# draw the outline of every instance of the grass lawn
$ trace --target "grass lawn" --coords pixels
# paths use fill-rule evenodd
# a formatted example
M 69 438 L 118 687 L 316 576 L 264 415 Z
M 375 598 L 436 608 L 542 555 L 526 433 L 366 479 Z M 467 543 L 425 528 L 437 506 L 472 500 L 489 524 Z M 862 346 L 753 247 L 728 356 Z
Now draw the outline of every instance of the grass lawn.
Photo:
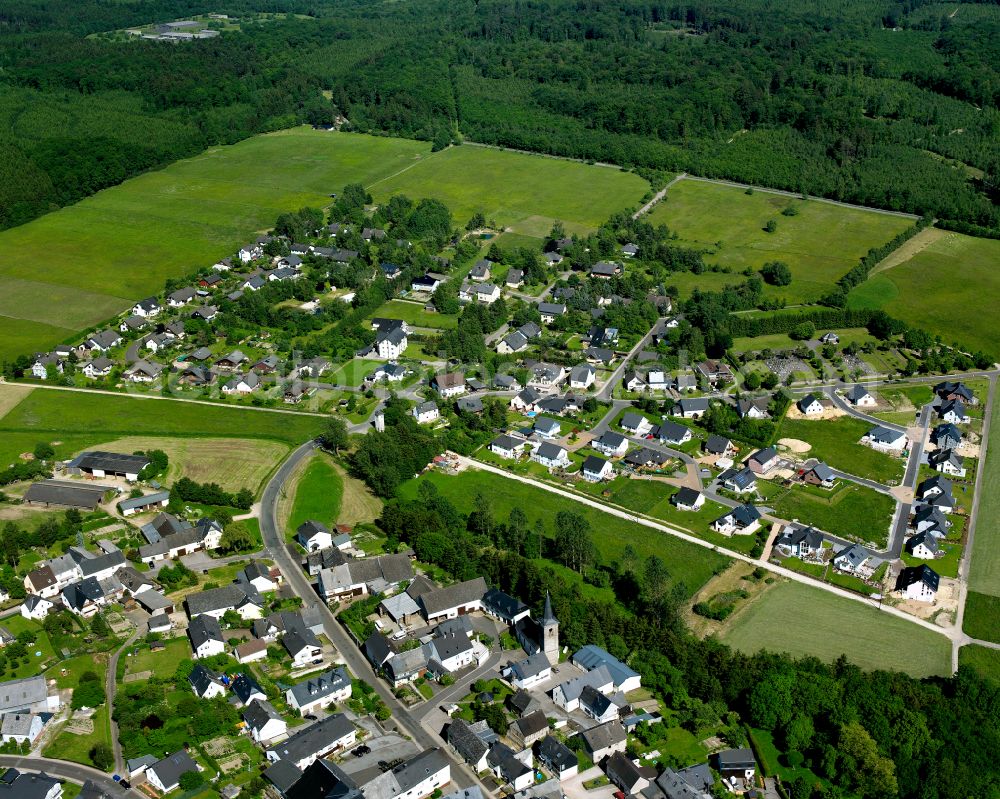
M 269 439 L 297 446 L 316 435 L 322 426 L 323 418 L 162 400 L 133 398 L 129 396 L 45 390 L 36 390 L 26 396 L 0 420 L 0 456 L 10 457 L 5 440 L 10 433 L 31 435 L 23 438 L 15 452 L 24 452 L 23 443 L 30 442 L 64 440 L 69 436 L 76 436 L 75 448 L 107 441 L 116 437 L 151 435 L 176 437 L 249 438 Z M 9 387 L 0 385 L 0 398 Z
M 833 490 L 814 489 L 804 486 L 796 486 L 786 491 L 769 503 L 774 507 L 776 515 L 784 519 L 796 519 L 830 533 L 844 537 L 856 537 L 883 545 L 887 539 L 895 504 L 892 498 L 866 487 L 842 479 Z
M 853 308 L 883 308 L 893 316 L 918 326 L 934 334 L 940 334 L 945 343 L 959 342 L 969 350 L 982 350 L 996 356 L 998 351 L 995 332 L 988 313 L 968 313 L 968 309 L 982 308 L 984 298 L 1000 296 L 1000 241 L 976 238 L 949 232 L 902 263 L 877 274 L 849 294 L 849 305 Z M 962 280 L 953 279 L 956 274 L 962 274 Z
M 118 452 L 131 452 L 156 448 L 165 451 L 169 459 L 169 467 L 165 482 L 172 483 L 183 476 L 199 482 L 215 482 L 228 491 L 237 491 L 246 487 L 256 494 L 274 468 L 288 454 L 289 446 L 280 442 L 267 442 L 249 439 L 206 438 L 168 439 L 153 437 L 127 437 L 94 445 L 97 449 Z
M 378 360 L 356 358 L 341 365 L 332 373 L 325 380 L 331 384 L 351 386 L 355 387 L 360 385 L 364 380 L 365 376 L 371 373 L 376 367 L 385 362 Z
M 463 224 L 477 211 L 514 233 L 540 238 L 548 235 L 554 221 L 562 221 L 568 233 L 590 232 L 615 212 L 636 204 L 649 187 L 646 181 L 634 174 L 615 169 L 548 157 L 473 146 L 459 146 L 433 153 L 409 169 L 371 185 L 370 190 L 377 203 L 384 201 L 394 194 L 403 193 L 415 200 L 425 197 L 438 198 L 449 207 L 457 224 Z
M 176 672 L 178 666 L 182 660 L 191 658 L 191 649 L 186 636 L 165 641 L 164 649 L 157 651 L 151 651 L 148 645 L 141 644 L 137 655 L 131 657 L 121 656 L 126 664 L 126 674 L 135 674 L 147 671 L 153 672 L 154 676 L 166 679 L 171 678 Z
M 819 458 L 832 467 L 862 478 L 870 479 L 885 484 L 898 483 L 904 473 L 904 461 L 857 443 L 864 434 L 873 426 L 869 423 L 849 416 L 842 416 L 835 419 L 825 420 L 792 419 L 786 418 L 780 424 L 778 438 L 790 438 L 804 441 L 811 445 L 808 456 Z
M 756 337 L 742 337 L 734 339 L 732 350 L 737 353 L 749 352 L 770 349 L 775 351 L 784 350 L 794 350 L 803 345 L 802 341 L 793 340 L 786 334 L 774 334 Z M 834 329 L 841 339 L 838 349 L 853 343 L 864 344 L 876 340 L 863 328 Z M 821 333 L 829 332 L 825 328 Z
M 1000 643 L 1000 626 L 997 621 L 1000 617 L 1000 597 L 975 591 L 968 590 L 963 621 L 963 631 L 974 638 Z M 974 557 L 971 565 L 975 564 Z
M 24 631 L 29 630 L 37 635 L 35 643 L 27 646 L 27 656 L 16 662 L 8 660 L 6 669 L 0 675 L 0 680 L 9 680 L 38 675 L 44 671 L 56 661 L 56 653 L 48 635 L 38 622 L 26 619 L 19 614 L 15 614 L 4 619 L 0 623 L 5 627 L 15 636 Z
M 811 784 L 818 782 L 826 782 L 819 778 L 809 769 L 803 766 L 795 768 L 786 765 L 779 749 L 774 742 L 772 732 L 754 728 L 750 730 L 752 737 L 751 744 L 759 758 L 761 767 L 766 776 L 778 775 L 786 784 L 800 777 L 804 778 Z
M 343 524 L 354 525 L 374 522 L 381 514 L 383 502 L 375 496 L 364 482 L 348 474 L 338 463 L 331 461 L 334 470 L 339 477 L 342 488 L 339 513 L 336 521 Z
M 982 487 L 979 498 L 979 506 L 969 572 L 970 599 L 973 591 L 1000 598 L 1000 404 L 994 403 L 991 419 L 985 462 L 980 464 L 980 468 L 985 470 L 982 476 Z M 994 606 L 997 612 L 989 620 L 994 640 L 1000 640 L 1000 599 Z M 967 603 L 966 612 L 966 631 L 968 632 L 969 608 Z M 983 395 L 981 401 L 986 401 Z
M 0 324 L 0 360 L 47 347 L 128 307 L 135 300 L 161 289 L 167 277 L 186 275 L 195 267 L 229 255 L 254 234 L 271 226 L 281 212 L 330 203 L 329 195 L 351 182 L 371 183 L 409 166 L 429 152 L 429 144 L 408 140 L 316 131 L 302 127 L 255 137 L 231 146 L 212 148 L 202 154 L 144 174 L 19 227 L 0 233 L 0 320 L 17 320 L 18 325 Z
M 94 745 L 102 742 L 110 746 L 110 730 L 107 704 L 103 704 L 97 710 L 93 717 L 94 729 L 92 733 L 85 735 L 78 735 L 62 730 L 43 750 L 43 757 L 72 761 L 90 766 L 94 765 L 89 756 L 89 752 Z
M 432 472 L 405 484 L 399 492 L 403 498 L 414 499 L 419 481 L 430 481 L 463 512 L 471 512 L 476 495 L 481 493 L 490 498 L 496 518 L 505 521 L 513 507 L 520 507 L 529 515 L 529 527 L 534 528 L 536 518 L 542 518 L 550 532 L 555 514 L 563 510 L 580 514 L 589 521 L 593 540 L 604 560 L 612 560 L 620 557 L 626 545 L 631 544 L 641 559 L 656 553 L 665 562 L 675 581 L 683 582 L 688 596 L 693 595 L 715 572 L 727 563 L 727 559 L 718 554 L 651 529 L 607 514 L 601 511 L 520 482 L 482 471 L 467 470 L 455 476 Z
M 372 317 L 379 317 L 403 320 L 411 326 L 441 329 L 451 329 L 457 326 L 457 315 L 449 315 L 426 311 L 422 304 L 393 299 L 385 303 L 372 313 Z
M 933 399 L 933 393 L 929 385 L 916 385 L 905 387 L 888 387 L 880 388 L 877 392 L 878 398 L 892 406 L 892 410 L 876 410 L 872 415 L 893 423 L 905 425 L 913 422 L 919 409 Z
M 311 458 L 298 480 L 294 490 L 294 499 L 287 526 L 290 536 L 306 520 L 313 519 L 321 522 L 331 528 L 338 520 L 343 492 L 343 484 L 339 473 L 331 459 L 326 454 L 316 453 Z
M 893 669 L 907 672 L 914 676 L 945 675 L 950 672 L 950 643 L 945 637 L 898 618 L 864 605 L 803 584 L 787 581 L 778 584 L 745 607 L 722 634 L 722 641 L 747 653 L 763 649 L 787 652 L 795 656 L 813 656 L 831 662 L 844 653 L 854 663 L 866 669 Z
M 974 645 L 966 645 L 959 650 L 959 664 L 971 667 L 976 670 L 979 674 L 1000 684 L 1000 650 Z
M 747 195 L 743 189 L 684 179 L 673 186 L 648 217 L 652 224 L 665 224 L 680 237 L 680 243 L 707 249 L 706 261 L 732 267 L 727 283 L 737 283 L 746 279 L 739 273 L 748 266 L 758 270 L 766 262 L 778 260 L 789 264 L 793 277 L 791 284 L 783 287 L 767 287 L 766 293 L 775 297 L 785 297 L 789 303 L 814 302 L 824 294 L 874 246 L 880 246 L 911 225 L 907 219 L 813 201 L 804 201 L 760 191 Z M 771 218 L 777 223 L 776 233 L 766 233 L 763 228 Z M 781 212 L 789 206 L 799 209 L 796 216 L 784 216 Z

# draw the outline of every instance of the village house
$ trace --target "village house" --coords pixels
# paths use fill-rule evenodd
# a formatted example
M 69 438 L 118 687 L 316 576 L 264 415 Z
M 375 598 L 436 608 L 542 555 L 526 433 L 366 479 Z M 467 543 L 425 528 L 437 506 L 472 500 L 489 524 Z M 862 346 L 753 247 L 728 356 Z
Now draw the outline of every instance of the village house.
M 855 384 L 844 394 L 847 400 L 856 407 L 875 407 L 877 404 L 877 399 L 869 390 L 860 384 Z
M 585 750 L 595 764 L 599 764 L 616 752 L 624 752 L 626 748 L 627 737 L 626 732 L 620 721 L 615 720 L 596 726 L 584 731 L 580 734 L 583 740 Z
M 786 555 L 799 558 L 815 557 L 822 551 L 823 535 L 813 527 L 806 527 L 796 524 L 788 524 L 783 529 L 776 541 L 776 546 Z
M 188 772 L 195 772 L 201 769 L 185 750 L 182 749 L 147 767 L 145 772 L 147 782 L 162 793 L 167 793 L 179 787 L 181 777 Z
M 953 424 L 962 424 L 968 422 L 969 417 L 966 412 L 964 403 L 959 399 L 953 399 L 942 402 L 938 409 L 938 417 L 945 422 L 949 422 Z
M 909 538 L 904 545 L 905 550 L 912 556 L 924 560 L 932 560 L 936 558 L 940 548 L 937 537 L 930 530 L 917 533 Z
M 895 589 L 903 598 L 923 602 L 933 602 L 939 589 L 940 577 L 932 568 L 925 564 L 902 569 L 897 578 Z
M 312 552 L 325 549 L 332 546 L 332 535 L 328 528 L 320 522 L 313 520 L 307 520 L 300 525 L 296 532 L 296 541 L 308 552 Z
M 562 447 L 552 442 L 545 441 L 541 443 L 531 454 L 530 459 L 537 462 L 550 469 L 563 468 L 567 467 L 571 462 L 567 451 Z
M 934 470 L 952 477 L 965 478 L 967 470 L 964 464 L 964 458 L 952 449 L 938 449 L 928 454 L 928 463 Z
M 431 388 L 445 398 L 451 398 L 466 393 L 466 383 L 464 375 L 460 372 L 438 374 L 431 380 Z
M 436 403 L 432 401 L 426 401 L 416 405 L 412 410 L 412 414 L 418 423 L 425 424 L 435 421 L 440 417 L 440 412 Z
M 825 488 L 831 488 L 835 483 L 837 478 L 834 472 L 828 465 L 821 461 L 819 461 L 811 467 L 805 470 L 802 474 L 802 481 L 807 484 Z
M 687 398 L 678 400 L 674 405 L 671 413 L 676 416 L 680 416 L 684 418 L 693 419 L 699 418 L 705 414 L 709 407 L 709 398 Z
M 191 645 L 194 658 L 199 659 L 223 653 L 226 647 L 226 642 L 217 618 L 207 615 L 196 617 L 188 626 L 187 632 Z
M 692 432 L 688 427 L 671 421 L 664 421 L 656 429 L 656 436 L 661 443 L 665 444 L 678 446 L 692 440 Z
M 502 434 L 491 441 L 488 447 L 489 451 L 506 459 L 516 459 L 520 456 L 526 443 L 523 439 L 513 437 L 506 434 Z
M 756 492 L 756 475 L 753 470 L 747 467 L 732 467 L 722 472 L 718 478 L 719 483 L 722 487 L 739 495 L 746 494 L 750 494 Z
M 725 535 L 741 534 L 745 535 L 755 532 L 760 526 L 759 522 L 761 515 L 757 508 L 749 504 L 745 504 L 731 510 L 711 523 L 711 528 L 715 531 Z
M 584 390 L 593 385 L 596 379 L 596 371 L 592 365 L 588 364 L 581 364 L 576 366 L 571 370 L 569 378 L 569 384 L 571 388 Z
M 539 302 L 538 308 L 541 318 L 542 324 L 552 324 L 558 318 L 562 316 L 567 312 L 566 304 L 545 302 Z
M 820 415 L 824 412 L 824 405 L 814 394 L 809 394 L 797 401 L 796 406 L 801 413 L 807 416 Z
M 222 675 L 200 664 L 196 664 L 188 677 L 188 681 L 195 695 L 202 699 L 210 699 L 223 696 L 228 692 L 223 682 Z
M 581 472 L 584 479 L 590 482 L 599 482 L 614 478 L 614 471 L 611 463 L 604 459 L 590 454 L 585 460 L 581 468 Z
M 591 446 L 595 449 L 611 457 L 619 457 L 623 455 L 627 452 L 629 446 L 629 442 L 627 438 L 621 434 L 610 431 L 605 431 L 600 438 L 591 442 Z
M 721 384 L 725 384 L 733 382 L 734 377 L 731 369 L 728 364 L 722 361 L 712 360 L 707 360 L 700 363 L 696 366 L 696 372 L 700 375 L 714 388 Z
M 906 448 L 908 441 L 904 432 L 879 425 L 875 425 L 860 439 L 860 443 L 879 451 L 896 454 L 900 453 Z
M 871 557 L 867 550 L 857 544 L 852 544 L 843 548 L 833 559 L 833 564 L 835 568 L 845 573 L 856 574 L 860 572 Z
M 701 492 L 686 486 L 680 488 L 670 497 L 670 502 L 680 510 L 696 512 L 705 504 L 705 497 Z
M 770 418 L 769 407 L 770 401 L 770 397 L 759 397 L 755 398 L 743 398 L 738 400 L 736 404 L 737 413 L 740 418 L 759 419 L 765 419 Z

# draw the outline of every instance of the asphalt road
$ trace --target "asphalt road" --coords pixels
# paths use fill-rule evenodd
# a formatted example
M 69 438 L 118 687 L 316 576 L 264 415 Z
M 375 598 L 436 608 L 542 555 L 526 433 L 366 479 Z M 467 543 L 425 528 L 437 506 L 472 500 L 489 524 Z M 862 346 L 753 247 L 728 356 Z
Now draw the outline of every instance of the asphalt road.
M 133 789 L 125 791 L 112 780 L 108 775 L 93 768 L 60 760 L 54 760 L 37 757 L 28 757 L 0 755 L 0 767 L 6 768 L 13 767 L 21 771 L 38 772 L 43 771 L 49 775 L 82 784 L 89 779 L 113 797 L 120 796 L 129 799 L 148 799 L 144 795 Z
M 439 739 L 432 736 L 393 695 L 385 682 L 377 677 L 367 660 L 324 602 L 320 601 L 324 631 L 353 675 L 371 684 L 391 711 L 391 716 L 397 727 L 423 749 L 440 747 L 443 754 L 451 761 L 453 782 L 461 788 L 480 784 L 475 774 L 462 762 L 457 761 Z M 291 556 L 280 532 L 276 514 L 277 504 L 286 483 L 298 463 L 316 448 L 316 443 L 311 441 L 297 448 L 281 466 L 268 483 L 262 495 L 260 524 L 263 541 L 269 555 L 279 566 L 287 582 L 297 595 L 309 602 L 317 599 L 315 588 L 304 573 L 298 560 Z

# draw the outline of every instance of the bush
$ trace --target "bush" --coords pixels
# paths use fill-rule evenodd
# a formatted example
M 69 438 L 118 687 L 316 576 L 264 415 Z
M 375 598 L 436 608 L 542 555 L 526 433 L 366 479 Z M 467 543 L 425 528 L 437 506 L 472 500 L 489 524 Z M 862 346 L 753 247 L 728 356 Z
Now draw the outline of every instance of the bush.
M 181 775 L 179 782 L 181 788 L 185 790 L 190 790 L 200 787 L 205 781 L 205 777 L 201 771 L 190 771 Z
M 790 284 L 792 280 L 792 276 L 790 268 L 786 263 L 779 261 L 772 261 L 764 264 L 761 268 L 760 273 L 765 282 L 771 285 L 778 286 L 786 286 Z

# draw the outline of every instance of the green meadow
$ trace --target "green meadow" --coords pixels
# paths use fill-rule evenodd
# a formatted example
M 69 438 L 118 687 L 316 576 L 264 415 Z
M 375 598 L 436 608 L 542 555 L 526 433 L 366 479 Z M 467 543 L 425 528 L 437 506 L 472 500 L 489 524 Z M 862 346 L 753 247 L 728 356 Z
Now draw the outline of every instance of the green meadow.
M 35 389 L 21 399 L 0 417 L 0 465 L 12 462 L 21 452 L 30 452 L 37 442 L 62 442 L 55 448 L 60 457 L 90 445 L 108 441 L 120 436 L 150 436 L 269 439 L 297 446 L 315 436 L 321 428 L 322 418 L 316 417 L 158 399 L 146 399 L 120 395 Z M 0 385 L 0 409 L 7 392 L 21 388 Z
M 307 205 L 325 206 L 346 182 L 370 184 L 404 168 L 430 152 L 428 143 L 298 128 L 249 139 L 231 146 L 213 148 L 200 155 L 138 177 L 0 235 L 0 359 L 44 349 L 125 309 L 135 300 L 162 289 L 166 277 L 183 275 L 232 253 L 250 237 L 270 226 L 279 213 Z
M 636 205 L 650 186 L 645 180 L 634 174 L 617 169 L 542 156 L 467 145 L 435 152 L 409 169 L 371 185 L 370 190 L 378 202 L 400 192 L 414 198 L 433 197 L 441 200 L 450 208 L 457 224 L 463 224 L 477 211 L 515 233 L 538 238 L 546 236 L 555 220 L 562 221 L 568 233 L 590 232 L 617 211 Z
M 1000 407 L 994 402 L 990 423 L 989 437 L 979 500 L 979 507 L 969 569 L 969 587 L 964 616 L 964 631 L 973 637 L 1000 643 L 1000 552 L 997 547 L 1000 542 Z
M 988 311 L 992 310 L 1000 296 L 1000 241 L 970 237 L 956 233 L 946 233 L 906 260 L 877 274 L 851 292 L 848 299 L 852 308 L 882 308 L 892 315 L 942 337 L 945 344 L 957 342 L 967 349 L 984 351 L 996 356 L 1000 351 Z
M 730 267 L 733 273 L 725 276 L 706 273 L 695 277 L 699 282 L 710 276 L 708 288 L 715 288 L 712 283 L 735 283 L 744 279 L 740 272 L 747 267 L 758 269 L 767 261 L 786 261 L 794 278 L 789 286 L 767 288 L 769 294 L 787 299 L 789 303 L 816 302 L 873 247 L 882 245 L 912 224 L 908 219 L 874 212 L 784 196 L 762 191 L 746 194 L 745 189 L 684 179 L 670 188 L 666 196 L 650 213 L 649 221 L 654 224 L 665 224 L 680 237 L 678 243 L 706 250 L 706 262 Z M 772 234 L 763 229 L 772 218 L 778 226 Z M 785 216 L 781 212 L 790 206 L 798 212 L 793 216 Z
M 724 642 L 742 651 L 753 652 L 764 649 L 789 653 L 794 656 L 815 656 L 829 663 L 844 653 L 854 663 L 865 669 L 886 669 L 904 671 L 918 677 L 949 674 L 950 670 L 950 643 L 946 637 L 858 602 L 847 600 L 820 589 L 789 581 L 776 585 L 737 613 L 721 635 Z

